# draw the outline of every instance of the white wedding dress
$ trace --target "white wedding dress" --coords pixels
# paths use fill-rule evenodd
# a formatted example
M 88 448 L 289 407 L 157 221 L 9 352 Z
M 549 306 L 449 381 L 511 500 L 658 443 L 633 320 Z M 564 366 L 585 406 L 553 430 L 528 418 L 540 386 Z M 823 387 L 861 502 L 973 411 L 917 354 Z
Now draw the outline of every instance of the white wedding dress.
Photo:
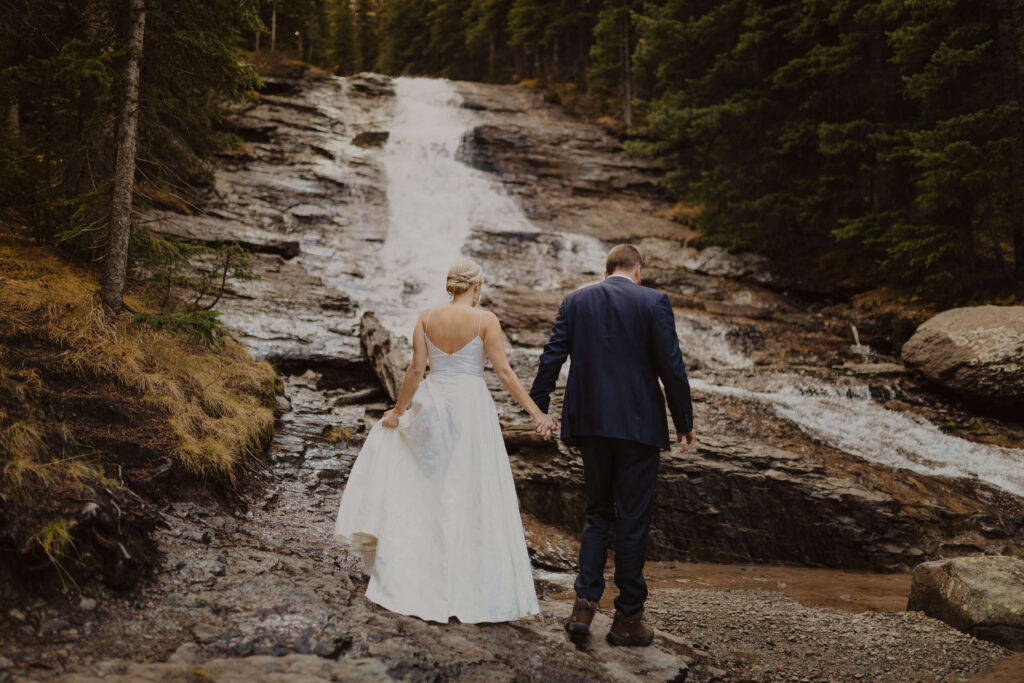
M 455 353 L 446 354 L 427 339 L 431 373 L 419 386 L 408 410 L 400 417 L 397 430 L 374 425 L 352 469 L 341 500 L 334 533 L 335 539 L 350 546 L 350 551 L 362 558 L 369 580 L 366 597 L 391 611 L 444 623 L 453 615 L 465 623 L 510 621 L 539 612 L 513 478 L 492 397 L 483 378 L 484 350 L 480 333 Z

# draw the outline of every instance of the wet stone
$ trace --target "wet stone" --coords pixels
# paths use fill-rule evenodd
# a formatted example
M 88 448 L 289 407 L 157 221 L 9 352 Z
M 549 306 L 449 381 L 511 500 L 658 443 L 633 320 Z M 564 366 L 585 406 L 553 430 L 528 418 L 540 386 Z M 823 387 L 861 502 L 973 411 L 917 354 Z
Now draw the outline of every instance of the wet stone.
M 70 623 L 67 619 L 61 618 L 44 621 L 40 626 L 39 632 L 44 635 L 56 633 L 71 627 Z

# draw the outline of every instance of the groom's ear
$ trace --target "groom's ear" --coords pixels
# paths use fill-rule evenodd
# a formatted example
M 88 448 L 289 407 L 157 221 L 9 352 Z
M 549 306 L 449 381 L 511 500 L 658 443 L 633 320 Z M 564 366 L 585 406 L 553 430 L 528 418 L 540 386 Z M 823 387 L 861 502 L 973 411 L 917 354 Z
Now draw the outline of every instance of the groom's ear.
M 608 278 L 609 274 L 606 269 L 606 272 L 605 270 L 604 273 L 603 277 L 606 279 Z

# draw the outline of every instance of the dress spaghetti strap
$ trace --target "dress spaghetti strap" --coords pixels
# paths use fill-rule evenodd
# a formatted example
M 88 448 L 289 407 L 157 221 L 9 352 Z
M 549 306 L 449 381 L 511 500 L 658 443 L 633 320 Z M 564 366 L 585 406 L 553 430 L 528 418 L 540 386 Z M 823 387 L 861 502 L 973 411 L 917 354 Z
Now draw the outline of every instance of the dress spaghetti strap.
M 424 332 L 426 335 L 428 326 L 431 313 L 432 313 L 432 309 L 428 309 L 426 317 L 424 321 Z
M 477 335 L 479 338 L 481 332 L 482 324 L 483 312 L 479 312 L 478 317 L 478 328 Z

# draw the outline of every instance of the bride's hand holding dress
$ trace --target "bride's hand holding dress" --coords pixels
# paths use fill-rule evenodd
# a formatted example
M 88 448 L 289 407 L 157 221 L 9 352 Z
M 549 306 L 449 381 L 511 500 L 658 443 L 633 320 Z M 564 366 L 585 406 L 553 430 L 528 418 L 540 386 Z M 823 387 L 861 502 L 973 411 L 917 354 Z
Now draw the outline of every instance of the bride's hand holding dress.
M 456 300 L 431 322 L 429 311 L 419 318 L 413 336 L 413 358 L 394 408 L 372 428 L 345 487 L 335 527 L 335 539 L 348 544 L 353 553 L 363 558 L 369 578 L 367 598 L 393 611 L 445 623 L 452 615 L 464 622 L 493 622 L 514 620 L 539 611 L 512 474 L 494 403 L 483 378 L 484 357 L 488 355 L 501 382 L 530 414 L 537 432 L 549 436 L 554 426 L 530 398 L 506 360 L 498 318 L 474 310 Z M 434 341 L 452 348 L 474 330 L 477 335 L 452 352 L 444 352 Z M 428 357 L 432 374 L 422 379 Z

